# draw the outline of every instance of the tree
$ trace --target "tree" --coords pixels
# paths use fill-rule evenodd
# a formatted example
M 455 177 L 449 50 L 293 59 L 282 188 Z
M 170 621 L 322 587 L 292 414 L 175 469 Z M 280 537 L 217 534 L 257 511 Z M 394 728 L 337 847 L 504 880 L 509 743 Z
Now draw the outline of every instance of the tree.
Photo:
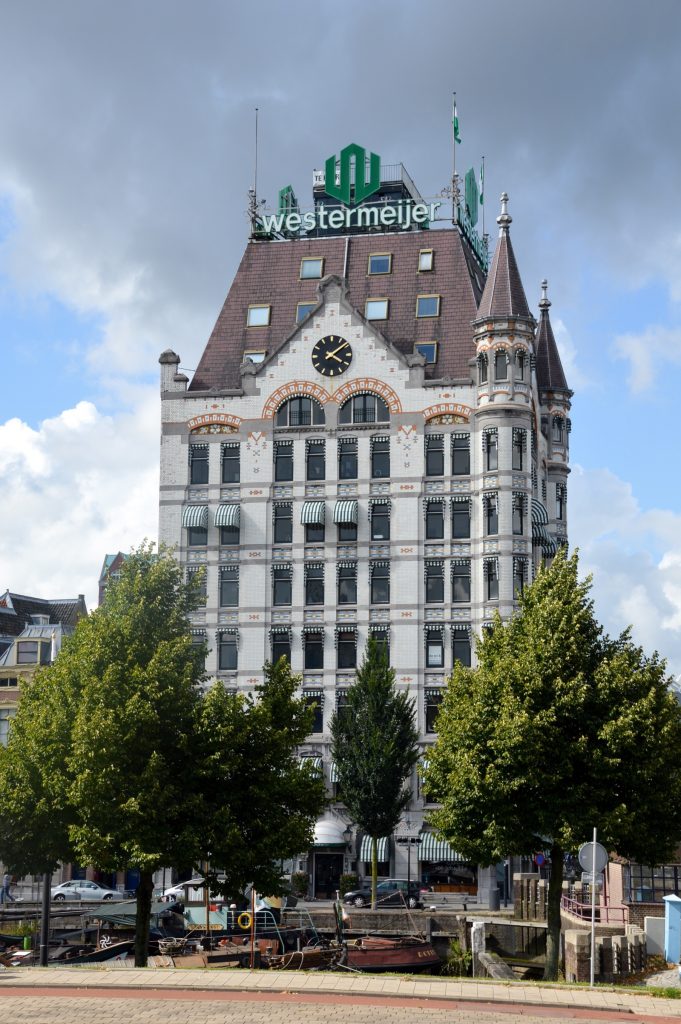
M 218 683 L 204 700 L 199 687 L 203 674 L 200 653 L 192 644 L 188 616 L 197 599 L 197 581 L 183 582 L 181 568 L 169 552 L 154 553 L 148 545 L 131 554 L 118 582 L 109 588 L 104 604 L 77 626 L 53 666 L 38 673 L 20 702 L 6 751 L 0 755 L 0 856 L 12 866 L 34 871 L 73 858 L 111 871 L 127 866 L 139 868 L 135 950 L 135 965 L 146 965 L 153 872 L 167 864 L 196 865 L 233 855 L 232 879 L 276 880 L 272 860 L 309 835 L 320 798 L 320 781 L 292 768 L 294 746 L 303 740 L 311 722 L 302 701 L 293 701 L 290 673 L 267 678 L 259 702 L 229 697 Z M 285 782 L 290 781 L 295 795 L 288 804 L 291 820 L 282 821 Z M 230 823 L 229 837 L 221 837 L 215 823 Z M 273 822 L 266 838 L 248 841 Z M 234 757 L 239 768 L 223 786 Z M 264 791 L 255 799 L 260 780 Z
M 407 781 L 418 759 L 417 733 L 413 700 L 395 689 L 395 672 L 390 666 L 385 648 L 370 637 L 355 683 L 348 691 L 346 704 L 335 712 L 331 724 L 332 754 L 344 803 L 356 823 L 372 838 L 372 909 L 376 907 L 377 861 L 377 839 L 392 834 L 411 798 L 411 791 Z
M 663 663 L 656 654 L 648 658 L 631 641 L 628 630 L 614 641 L 604 635 L 594 616 L 590 579 L 579 582 L 577 553 L 569 557 L 561 550 L 550 568 L 543 568 L 521 597 L 519 612 L 505 625 L 498 616 L 492 631 L 478 643 L 478 668 L 455 667 L 437 720 L 438 737 L 430 752 L 424 782 L 442 803 L 431 816 L 434 827 L 466 856 L 489 866 L 511 854 L 521 855 L 551 845 L 551 874 L 548 897 L 547 980 L 557 977 L 560 933 L 560 907 L 564 856 L 590 838 L 595 825 L 601 841 L 609 848 L 643 863 L 659 863 L 671 855 L 681 835 L 681 708 L 669 691 Z

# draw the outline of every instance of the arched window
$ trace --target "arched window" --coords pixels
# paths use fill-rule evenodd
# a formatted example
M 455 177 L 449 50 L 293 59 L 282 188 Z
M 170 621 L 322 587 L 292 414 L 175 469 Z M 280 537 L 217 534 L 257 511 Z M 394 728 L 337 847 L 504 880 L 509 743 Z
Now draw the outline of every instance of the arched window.
M 390 414 L 387 406 L 383 399 L 376 395 L 369 393 L 354 396 L 346 401 L 340 409 L 338 423 L 343 424 L 381 423 L 390 421 Z
M 323 407 L 315 400 L 307 397 L 294 397 L 283 403 L 277 411 L 275 421 L 276 427 L 293 427 L 325 424 L 325 415 Z

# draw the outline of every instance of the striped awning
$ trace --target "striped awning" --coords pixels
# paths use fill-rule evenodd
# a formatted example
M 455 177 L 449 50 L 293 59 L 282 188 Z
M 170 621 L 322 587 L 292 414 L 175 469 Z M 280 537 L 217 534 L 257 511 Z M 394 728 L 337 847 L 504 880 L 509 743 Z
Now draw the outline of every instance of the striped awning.
M 182 517 L 182 526 L 185 528 L 208 527 L 208 505 L 189 505 L 184 507 Z
M 330 767 L 330 783 L 338 783 L 339 779 L 337 766 L 335 762 L 331 762 Z
M 214 523 L 216 527 L 229 527 L 238 528 L 240 525 L 240 505 L 235 503 L 219 504 L 215 512 Z
M 420 833 L 421 842 L 418 847 L 419 851 L 419 859 L 422 861 L 435 862 L 439 861 L 452 862 L 464 862 L 464 858 L 453 850 L 449 843 L 437 837 L 434 833 L 424 831 Z
M 321 776 L 323 773 L 323 759 L 319 756 L 302 756 L 300 759 L 301 766 L 305 765 L 309 765 L 312 770 L 317 774 Z
M 358 504 L 357 500 L 338 500 L 335 505 L 333 518 L 335 524 L 357 524 L 358 520 Z
M 536 498 L 532 497 L 532 522 L 537 524 L 548 525 L 549 521 L 548 513 L 543 503 Z
M 301 524 L 306 525 L 325 525 L 325 501 L 305 501 L 302 506 L 301 513 Z
M 361 841 L 359 860 L 367 862 L 371 862 L 372 858 L 372 840 L 370 836 L 364 835 Z M 378 862 L 384 863 L 389 860 L 389 837 L 385 837 L 377 839 L 377 856 Z
M 544 525 L 533 522 L 532 531 L 533 544 L 540 545 L 545 555 L 551 556 L 555 555 L 557 550 L 557 545 L 555 540 L 549 533 Z

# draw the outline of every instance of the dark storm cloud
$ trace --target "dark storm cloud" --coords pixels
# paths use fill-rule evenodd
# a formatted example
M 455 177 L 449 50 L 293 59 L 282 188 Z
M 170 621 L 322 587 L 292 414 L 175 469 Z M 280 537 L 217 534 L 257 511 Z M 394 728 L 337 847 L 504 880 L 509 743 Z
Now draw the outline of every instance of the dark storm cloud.
M 675 0 L 550 3 L 531 0 L 468 3 L 248 2 L 40 2 L 5 3 L 2 14 L 0 189 L 9 188 L 25 218 L 4 255 L 15 273 L 31 284 L 33 275 L 76 305 L 127 312 L 127 327 L 114 327 L 110 341 L 128 358 L 133 344 L 119 339 L 139 334 L 137 371 L 159 348 L 171 344 L 191 363 L 201 349 L 239 258 L 247 235 L 246 194 L 253 175 L 253 107 L 260 106 L 260 192 L 273 202 L 279 187 L 291 182 L 304 205 L 310 200 L 312 168 L 350 141 L 358 141 L 392 161 L 403 161 L 424 194 L 435 195 L 448 181 L 451 164 L 450 106 L 452 88 L 457 89 L 463 139 L 456 155 L 461 170 L 487 156 L 487 226 L 493 228 L 501 188 L 510 192 L 514 242 L 532 304 L 544 273 L 568 296 L 587 256 L 628 281 L 653 273 L 675 277 L 681 260 L 673 245 L 679 228 L 656 211 L 676 210 L 679 145 L 676 135 L 681 5 Z

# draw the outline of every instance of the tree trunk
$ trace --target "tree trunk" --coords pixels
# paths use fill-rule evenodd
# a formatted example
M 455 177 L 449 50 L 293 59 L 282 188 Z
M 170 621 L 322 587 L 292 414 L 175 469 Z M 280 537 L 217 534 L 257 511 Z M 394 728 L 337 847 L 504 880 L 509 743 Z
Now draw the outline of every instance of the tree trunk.
M 551 981 L 557 980 L 560 960 L 560 945 L 561 923 L 560 910 L 562 890 L 564 852 L 561 846 L 553 845 L 551 849 L 551 873 L 548 894 L 546 958 L 544 980 Z
M 153 875 L 151 871 L 141 871 L 139 885 L 137 891 L 137 902 L 135 944 L 135 967 L 147 967 L 147 962 L 151 906 L 153 889 Z
M 371 895 L 371 909 L 375 912 L 377 901 L 377 875 L 378 871 L 377 848 L 377 838 L 373 836 L 371 837 L 372 861 L 372 872 Z

